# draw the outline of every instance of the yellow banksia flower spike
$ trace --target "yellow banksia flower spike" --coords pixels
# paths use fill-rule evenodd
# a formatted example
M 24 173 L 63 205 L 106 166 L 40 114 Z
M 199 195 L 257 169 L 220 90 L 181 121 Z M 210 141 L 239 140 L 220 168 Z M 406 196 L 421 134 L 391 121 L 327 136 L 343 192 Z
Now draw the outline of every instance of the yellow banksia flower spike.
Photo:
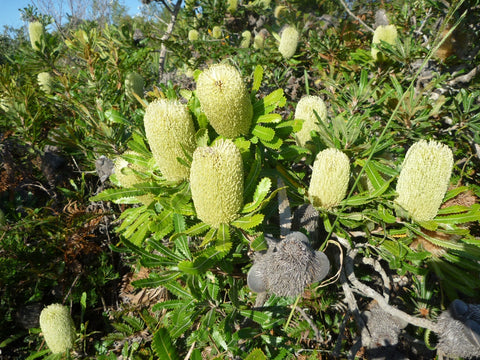
M 339 150 L 334 148 L 329 148 L 320 152 L 317 156 L 314 162 L 312 175 L 308 192 L 310 200 L 315 207 L 326 209 L 330 209 L 338 205 L 345 197 L 347 192 L 350 174 L 350 163 L 346 154 Z
M 44 36 L 44 27 L 42 23 L 38 21 L 34 21 L 30 23 L 29 24 L 29 34 L 31 45 L 34 50 L 41 50 L 42 39 Z
M 222 31 L 220 26 L 214 26 L 212 30 L 212 37 L 216 39 L 220 39 L 222 36 Z
M 397 36 L 397 30 L 395 25 L 380 25 L 375 29 L 372 41 L 372 45 L 381 43 L 382 40 L 394 46 Z M 372 46 L 371 51 L 372 56 L 374 60 L 381 60 L 384 58 L 379 55 L 379 50 L 374 46 Z
M 189 173 L 189 169 L 178 161 L 177 158 L 186 159 L 183 149 L 188 153 L 192 154 L 195 147 L 195 142 L 194 140 L 195 130 L 192 118 L 186 106 L 175 100 L 160 99 L 153 102 L 148 105 L 145 112 L 144 121 L 146 136 L 152 152 L 153 156 L 163 175 L 169 181 L 177 181 L 188 179 Z
M 37 81 L 40 87 L 40 89 L 44 91 L 45 93 L 50 94 L 52 91 L 52 77 L 50 73 L 48 72 L 42 72 L 37 75 Z
M 134 94 L 138 95 L 141 99 L 145 95 L 143 94 L 144 90 L 144 81 L 143 77 L 136 72 L 131 72 L 129 73 L 128 73 L 125 79 L 125 89 L 127 96 L 133 99 L 134 97 L 133 93 Z
M 189 29 L 188 38 L 190 42 L 192 42 L 197 41 L 199 38 L 199 32 L 195 29 L 191 29 L 190 31 Z
M 42 310 L 39 320 L 40 326 L 47 345 L 53 354 L 63 353 L 72 349 L 76 338 L 75 327 L 68 308 L 60 304 L 51 304 Z
M 190 179 L 191 191 L 194 205 L 198 218 L 211 226 L 216 227 L 223 223 L 227 224 L 234 220 L 238 217 L 243 205 L 244 173 L 242 160 L 240 152 L 233 142 L 228 139 L 219 139 L 212 147 L 200 147 L 195 150 L 191 167 Z
M 297 29 L 293 26 L 286 26 L 282 32 L 278 50 L 284 58 L 289 59 L 295 54 L 297 47 L 299 39 L 299 33 Z
M 143 179 L 137 174 L 133 171 L 144 172 L 148 169 L 136 164 L 131 164 L 125 159 L 119 156 L 115 161 L 114 172 L 117 179 L 121 186 L 126 188 L 130 188 L 137 184 L 144 182 L 145 180 Z M 148 194 L 137 197 L 139 201 L 146 205 L 150 204 L 153 200 L 154 196 L 152 194 Z M 140 155 L 133 151 L 126 151 L 123 155 Z
M 327 109 L 325 103 L 320 97 L 308 95 L 301 98 L 297 105 L 294 118 L 304 120 L 301 130 L 296 133 L 296 141 L 299 146 L 305 147 L 306 143 L 311 140 L 311 131 L 318 131 L 320 128 L 318 124 L 318 120 L 315 114 L 315 111 L 320 119 L 320 121 L 326 122 L 327 118 Z
M 223 137 L 232 138 L 242 135 L 248 134 L 250 128 L 253 115 L 253 109 L 247 89 L 239 71 L 234 67 L 228 64 L 216 64 L 211 66 L 199 75 L 197 83 L 196 93 L 201 105 L 202 109 L 210 123 L 216 132 Z
M 396 190 L 398 194 L 396 201 L 401 207 L 405 209 L 414 220 L 422 222 L 431 220 L 436 216 L 441 205 L 448 187 L 453 166 L 453 153 L 449 147 L 434 140 L 429 141 L 421 140 L 411 146 L 406 154 L 397 183 Z
M 227 12 L 229 12 L 231 14 L 235 13 L 238 7 L 238 0 L 227 0 Z

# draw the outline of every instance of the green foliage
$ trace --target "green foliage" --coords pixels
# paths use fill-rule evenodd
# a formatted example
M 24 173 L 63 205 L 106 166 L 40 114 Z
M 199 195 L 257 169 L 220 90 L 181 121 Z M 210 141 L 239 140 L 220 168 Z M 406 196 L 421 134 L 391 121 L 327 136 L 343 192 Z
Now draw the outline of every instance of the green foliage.
M 29 306 L 69 303 L 79 336 L 73 357 L 150 359 L 208 358 L 289 359 L 308 352 L 311 359 L 335 348 L 345 358 L 352 347 L 357 329 L 342 306 L 344 289 L 333 280 L 327 284 L 310 286 L 298 300 L 270 295 L 261 308 L 254 305 L 262 296 L 251 292 L 245 280 L 256 252 L 268 249 L 271 235 L 279 238 L 282 218 L 277 203 L 280 190 L 286 190 L 292 211 L 310 202 L 308 192 L 314 160 L 320 151 L 335 147 L 349 157 L 351 173 L 346 198 L 332 208 L 318 210 L 318 229 L 302 231 L 322 234 L 311 242 L 314 249 L 324 249 L 333 263 L 344 265 L 342 256 L 332 249 L 335 239 L 345 239 L 338 249 L 350 244 L 357 255 L 356 277 L 375 289 L 383 279 L 376 271 L 366 270 L 361 261 L 378 263 L 390 277 L 407 277 L 408 290 L 393 289 L 399 309 L 432 319 L 456 297 L 479 303 L 480 218 L 478 164 L 480 90 L 477 77 L 462 77 L 475 67 L 479 54 L 472 41 L 476 17 L 435 1 L 395 1 L 385 4 L 390 22 L 397 27 L 397 42 L 375 44 L 385 61 L 375 62 L 371 54 L 372 35 L 334 1 L 265 1 L 239 2 L 234 12 L 225 1 L 193 0 L 180 9 L 170 38 L 161 40 L 167 26 L 154 19 L 119 17 L 115 24 L 81 20 L 57 31 L 47 30 L 35 51 L 26 37 L 1 38 L 0 75 L 0 245 L 1 318 L 0 349 L 13 358 L 52 358 L 43 348 L 37 324 L 20 325 L 19 316 Z M 220 137 L 213 128 L 195 90 L 199 74 L 210 65 L 223 61 L 232 65 L 242 74 L 253 109 L 250 129 L 231 140 L 240 152 L 244 171 L 243 206 L 234 220 L 211 227 L 197 217 L 188 178 L 169 182 L 154 159 L 143 126 L 146 106 L 160 98 L 185 103 L 194 122 L 194 147 L 212 146 Z M 435 218 L 427 222 L 414 221 L 397 202 L 396 185 L 407 150 L 420 139 L 440 141 L 451 149 L 455 160 L 449 189 Z M 298 146 L 295 137 L 304 123 L 293 116 L 299 100 L 306 94 L 320 96 L 327 105 L 327 120 L 319 123 L 305 147 Z M 123 188 L 115 174 L 100 179 L 94 162 L 102 156 L 113 159 L 120 156 L 127 164 L 121 174 L 134 174 L 138 183 Z M 299 42 L 294 55 L 285 60 L 278 49 L 281 30 L 287 24 L 299 29 Z M 436 52 L 447 42 L 437 24 L 466 45 L 463 53 L 457 49 L 442 59 Z M 354 1 L 350 9 L 373 27 L 376 2 Z M 145 96 L 126 95 L 125 78 L 133 72 L 144 78 Z M 243 32 L 264 37 L 264 48 L 241 47 Z M 30 7 L 24 10 L 24 19 L 48 24 L 52 19 Z M 36 78 L 40 73 L 51 73 L 50 92 L 43 91 Z M 189 170 L 193 157 L 185 145 L 178 164 Z M 172 13 L 157 3 L 158 17 L 169 22 Z M 164 67 L 160 67 L 162 44 L 167 49 Z M 412 337 L 423 337 L 423 331 L 407 329 Z M 190 30 L 199 32 L 196 41 L 187 40 Z M 273 13 L 276 5 L 284 6 L 279 17 Z M 214 26 L 222 29 L 219 38 L 213 36 Z M 54 152 L 59 165 L 48 160 Z

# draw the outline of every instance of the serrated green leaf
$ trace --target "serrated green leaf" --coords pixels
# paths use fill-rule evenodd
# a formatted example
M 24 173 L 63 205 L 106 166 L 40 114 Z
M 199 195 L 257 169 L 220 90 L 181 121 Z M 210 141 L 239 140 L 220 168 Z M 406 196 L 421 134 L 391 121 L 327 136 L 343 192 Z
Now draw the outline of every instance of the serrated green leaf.
M 253 197 L 253 201 L 248 204 L 245 205 L 242 210 L 242 213 L 248 213 L 253 211 L 260 206 L 261 203 L 265 198 L 270 190 L 272 182 L 271 182 L 270 178 L 266 177 L 261 179 L 257 186 Z
M 183 215 L 175 213 L 173 216 L 174 230 L 176 234 L 178 234 L 174 241 L 177 251 L 181 253 L 184 257 L 191 260 L 192 259 L 191 254 L 189 247 L 188 237 L 184 233 L 186 226 L 185 220 Z
M 152 307 L 152 311 L 157 312 L 155 311 L 159 311 L 163 309 L 177 309 L 185 306 L 186 305 L 186 301 L 182 299 L 180 300 L 177 299 L 173 300 L 168 300 L 160 302 L 156 304 Z
M 446 195 L 445 196 L 444 201 L 447 201 L 457 196 L 461 193 L 467 191 L 469 188 L 466 186 L 461 186 L 447 191 Z
M 223 335 L 221 334 L 217 328 L 215 328 L 212 332 L 211 334 L 216 344 L 220 345 L 225 351 L 228 351 L 228 346 Z
M 279 114 L 275 113 L 273 114 L 267 114 L 259 116 L 256 120 L 256 123 L 278 123 L 282 121 L 282 116 Z
M 277 89 L 263 98 L 263 103 L 265 110 L 265 114 L 267 114 L 279 107 L 285 106 L 286 102 L 286 99 L 284 95 L 283 89 Z
M 184 234 L 188 236 L 195 236 L 200 235 L 205 232 L 210 228 L 210 226 L 202 222 L 195 225 L 194 225 L 185 231 Z
M 274 150 L 278 150 L 282 146 L 283 142 L 284 141 L 277 136 L 273 136 L 275 137 L 270 141 L 268 141 L 261 139 L 261 142 L 267 147 Z
M 262 165 L 260 149 L 257 147 L 256 149 L 255 158 L 252 164 L 248 175 L 245 181 L 244 192 L 244 194 L 245 198 L 249 198 L 251 194 L 252 194 L 255 188 L 255 185 L 260 174 L 262 167 Z
M 263 234 L 263 232 L 261 235 L 257 237 L 252 241 L 251 240 L 250 246 L 253 251 L 260 251 L 267 250 L 268 248 L 268 244 Z
M 203 240 L 200 246 L 203 247 L 209 244 L 216 236 L 216 234 L 218 229 L 214 228 L 210 228 L 210 229 L 206 235 L 205 235 Z
M 256 92 L 259 90 L 263 77 L 263 73 L 264 71 L 262 66 L 260 65 L 256 65 L 254 72 L 253 78 L 252 91 L 252 92 Z
M 262 350 L 257 348 L 250 352 L 245 359 L 246 360 L 266 360 L 267 358 L 265 354 L 264 354 Z
M 476 222 L 480 221 L 480 204 L 475 204 L 470 207 L 468 212 L 450 215 L 437 216 L 434 220 L 439 223 L 444 224 L 461 224 L 471 222 Z
M 151 346 L 155 353 L 159 359 L 172 360 L 178 360 L 179 356 L 173 344 L 170 334 L 166 328 L 159 328 L 153 336 Z
M 127 125 L 131 125 L 131 123 L 119 112 L 115 110 L 111 109 L 110 109 L 106 111 L 105 110 L 104 116 L 105 114 L 105 118 L 114 123 L 117 123 Z
M 365 172 L 372 185 L 375 190 L 378 190 L 381 186 L 383 184 L 384 180 L 373 165 L 373 161 L 370 161 L 364 166 Z
M 253 129 L 252 130 L 252 134 L 256 136 L 261 140 L 266 141 L 272 141 L 275 135 L 275 133 L 274 129 L 270 128 L 260 125 L 255 125 Z
M 150 273 L 149 278 L 137 280 L 132 282 L 132 285 L 139 288 L 155 288 L 161 286 L 166 286 L 170 282 L 176 279 L 182 275 L 182 273 L 178 271 L 163 271 L 161 275 L 156 273 Z
M 173 231 L 173 214 L 174 214 L 173 210 L 165 210 L 153 218 L 151 220 L 149 227 L 149 229 L 152 233 L 155 239 L 162 239 L 166 236 Z
M 217 243 L 221 243 L 230 242 L 230 229 L 228 225 L 223 223 L 219 225 L 217 233 Z
M 395 217 L 390 209 L 386 208 L 380 204 L 378 206 L 378 214 L 379 216 L 384 222 L 392 224 L 396 222 L 396 217 Z
M 238 228 L 246 230 L 253 228 L 263 222 L 264 216 L 263 214 L 254 214 L 252 215 L 247 215 L 237 219 L 231 222 L 231 225 Z
M 200 128 L 195 135 L 195 136 L 197 147 L 203 147 L 208 146 L 209 137 L 207 128 Z
M 158 241 L 154 239 L 149 239 L 147 242 L 153 250 L 157 251 L 158 252 L 165 258 L 172 261 L 181 261 L 185 259 L 162 244 Z
M 139 202 L 136 198 L 138 196 L 145 195 L 149 193 L 143 189 L 127 188 L 129 189 L 123 188 L 120 189 L 107 189 L 101 192 L 101 193 L 90 198 L 90 201 L 112 201 L 119 204 L 126 203 L 121 201 L 132 201 Z

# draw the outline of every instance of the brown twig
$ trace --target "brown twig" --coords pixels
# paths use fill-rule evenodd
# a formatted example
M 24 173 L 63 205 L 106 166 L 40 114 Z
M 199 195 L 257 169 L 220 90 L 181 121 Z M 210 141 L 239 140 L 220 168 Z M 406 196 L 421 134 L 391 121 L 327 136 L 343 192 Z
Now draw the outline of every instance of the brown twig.
M 343 7 L 344 7 L 348 14 L 354 18 L 362 25 L 371 32 L 374 32 L 374 29 L 369 26 L 362 20 L 358 17 L 349 9 L 347 4 L 342 0 L 339 0 Z

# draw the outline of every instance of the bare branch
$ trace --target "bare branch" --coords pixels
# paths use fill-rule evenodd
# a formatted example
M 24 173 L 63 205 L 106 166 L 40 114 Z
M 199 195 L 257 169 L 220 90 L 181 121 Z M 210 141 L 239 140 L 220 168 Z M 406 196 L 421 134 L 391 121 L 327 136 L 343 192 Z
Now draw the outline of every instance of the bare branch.
M 347 4 L 343 1 L 345 0 L 339 0 L 343 7 L 344 7 L 348 14 L 354 18 L 362 25 L 371 32 L 374 32 L 374 29 L 369 26 L 362 20 L 358 17 L 349 9 Z

